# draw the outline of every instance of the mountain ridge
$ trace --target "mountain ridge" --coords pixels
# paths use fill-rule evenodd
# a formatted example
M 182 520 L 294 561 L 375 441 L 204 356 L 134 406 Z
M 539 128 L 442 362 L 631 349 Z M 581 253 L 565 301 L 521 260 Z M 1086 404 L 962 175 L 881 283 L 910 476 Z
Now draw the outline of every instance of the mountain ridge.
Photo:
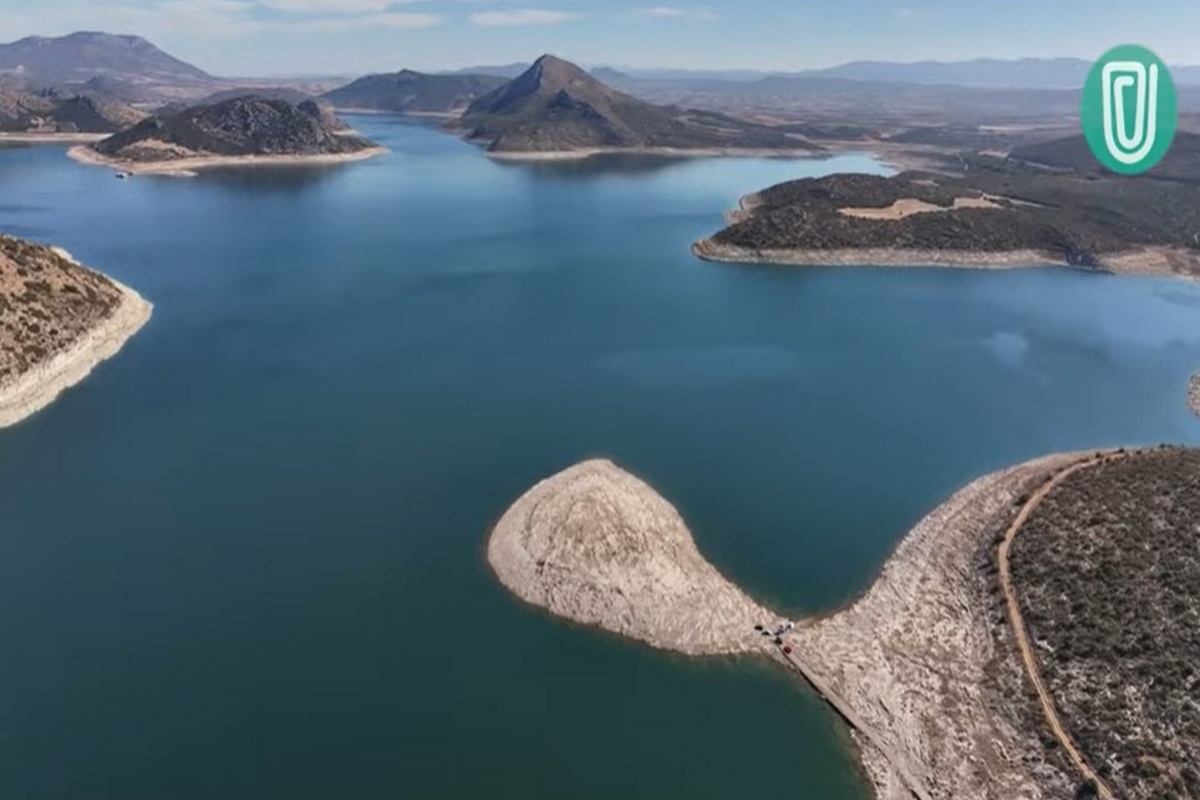
M 457 113 L 468 107 L 473 101 L 504 84 L 507 79 L 496 76 L 477 74 L 430 74 L 402 68 L 399 72 L 366 75 L 346 85 L 322 94 L 321 98 L 337 107 L 407 113 Z

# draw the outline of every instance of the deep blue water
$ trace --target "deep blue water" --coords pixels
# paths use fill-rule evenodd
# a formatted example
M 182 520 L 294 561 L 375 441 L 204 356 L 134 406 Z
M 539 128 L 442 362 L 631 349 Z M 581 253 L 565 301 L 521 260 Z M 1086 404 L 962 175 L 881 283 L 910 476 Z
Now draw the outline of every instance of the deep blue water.
M 891 547 L 922 514 L 977 474 L 1053 450 L 1200 439 L 1182 398 L 1188 374 L 1200 365 L 1200 285 L 1055 270 L 1012 272 L 760 268 L 706 264 L 690 256 L 688 244 L 717 228 L 741 194 L 793 176 L 883 168 L 863 156 L 824 161 L 611 159 L 576 165 L 503 165 L 428 127 L 372 116 L 354 123 L 394 150 L 382 159 L 336 169 L 220 171 L 190 181 L 151 177 L 117 182 L 108 171 L 73 164 L 55 147 L 0 150 L 0 230 L 66 247 L 86 263 L 134 286 L 155 304 L 154 319 L 121 353 L 43 413 L 0 434 L 0 798 L 19 800 L 270 798 L 862 798 L 862 783 L 832 715 L 786 676 L 754 663 L 689 662 L 555 621 L 512 602 L 489 575 L 481 551 L 490 524 L 532 483 L 586 456 L 608 455 L 651 482 L 679 507 L 708 557 L 762 599 L 799 612 L 836 607 L 866 586 Z

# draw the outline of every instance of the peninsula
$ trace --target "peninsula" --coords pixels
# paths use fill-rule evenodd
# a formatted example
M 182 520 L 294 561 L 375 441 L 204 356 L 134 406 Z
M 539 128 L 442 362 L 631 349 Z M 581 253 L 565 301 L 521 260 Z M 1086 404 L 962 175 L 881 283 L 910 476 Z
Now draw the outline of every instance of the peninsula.
M 1195 548 L 1197 450 L 1172 449 L 1065 454 L 1038 459 L 976 479 L 926 516 L 901 542 L 866 595 L 832 615 L 803 620 L 775 639 L 777 616 L 757 604 L 702 559 L 676 510 L 646 484 L 607 461 L 586 461 L 536 485 L 505 513 L 489 536 L 487 558 L 499 580 L 516 596 L 557 615 L 689 655 L 761 653 L 799 671 L 850 725 L 879 798 L 1049 798 L 1112 796 L 1106 782 L 1116 782 L 1138 799 L 1190 780 L 1185 755 L 1194 746 L 1185 717 L 1170 716 L 1187 699 L 1194 676 L 1155 690 L 1155 706 L 1109 705 L 1127 695 L 1110 683 L 1089 696 L 1070 676 L 1103 676 L 1105 664 L 1119 665 L 1120 686 L 1141 687 L 1135 665 L 1115 639 L 1098 663 L 1064 645 L 1044 653 L 1028 644 L 1025 626 L 1007 614 L 1006 596 L 1018 597 L 1037 642 L 1050 635 L 1062 642 L 1092 641 L 1126 602 L 1088 583 L 1094 563 L 1054 532 L 1098 518 L 1119 529 L 1124 518 L 1144 517 L 1183 553 Z M 1185 613 L 1200 591 L 1191 576 L 1179 585 L 1187 603 L 1135 570 L 1139 539 L 1113 530 L 1105 562 L 1124 576 L 1130 597 Z M 1136 732 L 1144 721 L 1169 734 L 1153 756 L 1165 771 L 1158 779 L 1136 778 Z M 1079 736 L 1092 754 L 1100 742 L 1114 758 L 1093 766 L 1063 755 Z M 1035 700 L 1030 681 L 1048 674 L 1051 717 Z M 1187 637 L 1177 637 L 1169 658 L 1200 659 Z M 1064 618 L 1052 598 L 1062 590 L 1073 612 Z M 1119 641 L 1149 633 L 1134 621 Z M 1124 722 L 1107 730 L 1096 721 L 1120 714 Z M 1196 559 L 1178 561 L 1189 577 Z M 1010 566 L 1006 547 L 1017 547 Z
M 654 105 L 613 89 L 578 67 L 548 54 L 538 59 L 526 72 L 472 102 L 455 126 L 470 140 L 483 144 L 493 157 L 515 159 L 583 158 L 605 152 L 630 152 L 669 155 L 812 155 L 822 149 L 801 136 L 722 114 Z
M 1149 176 L 1129 177 L 1095 174 L 1077 154 L 1081 136 L 1022 149 L 1001 156 L 981 153 L 962 156 L 963 174 L 951 176 L 910 170 L 891 177 L 847 174 L 785 182 L 744 198 L 727 228 L 693 245 L 694 254 L 709 260 L 752 263 L 895 266 L 926 265 L 995 268 L 1056 264 L 1114 272 L 1200 277 L 1200 246 L 1194 236 L 1200 228 L 1200 135 L 1180 133 L 1170 154 Z
M 124 343 L 148 321 L 153 307 L 134 290 L 78 264 L 63 251 L 0 234 L 0 428 L 14 425 L 52 402 L 60 393 L 84 379 L 97 364 L 117 353 Z
M 387 151 L 371 141 L 339 131 L 340 123 L 314 100 L 294 104 L 285 100 L 251 96 L 240 96 L 210 105 L 196 106 L 174 114 L 152 117 L 97 143 L 73 148 L 68 154 L 84 163 L 102 165 L 132 173 L 187 173 L 201 168 L 238 165 L 334 163 L 366 159 Z

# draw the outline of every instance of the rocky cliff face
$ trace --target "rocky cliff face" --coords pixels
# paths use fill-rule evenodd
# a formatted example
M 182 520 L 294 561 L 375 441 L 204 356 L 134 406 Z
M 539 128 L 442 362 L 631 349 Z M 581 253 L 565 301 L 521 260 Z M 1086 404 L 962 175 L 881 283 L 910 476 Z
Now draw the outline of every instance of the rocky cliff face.
M 808 149 L 804 141 L 768 127 L 725 118 L 717 125 L 708 116 L 650 104 L 615 90 L 573 64 L 548 55 L 538 59 L 525 73 L 473 102 L 463 115 L 462 126 L 470 138 L 488 143 L 493 152 L 568 152 L 574 150 L 660 148 L 685 149 Z
M 108 157 L 139 161 L 159 161 L 210 155 L 225 156 L 255 156 L 348 154 L 374 147 L 373 142 L 354 136 L 340 135 L 337 131 L 340 122 L 313 100 L 295 105 L 286 101 L 253 96 L 236 98 L 211 105 L 197 106 L 169 116 L 156 116 L 94 145 L 95 150 Z

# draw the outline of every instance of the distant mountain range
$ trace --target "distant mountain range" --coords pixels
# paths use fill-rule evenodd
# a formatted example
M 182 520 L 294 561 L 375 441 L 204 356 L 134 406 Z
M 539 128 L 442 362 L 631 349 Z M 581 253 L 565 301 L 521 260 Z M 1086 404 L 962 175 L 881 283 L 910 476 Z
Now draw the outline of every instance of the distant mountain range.
M 956 62 L 921 61 L 917 62 L 857 61 L 827 68 L 792 71 L 675 69 L 597 66 L 589 70 L 595 77 L 617 86 L 643 82 L 665 83 L 690 82 L 737 84 L 753 83 L 768 78 L 835 78 L 861 81 L 934 85 L 938 84 L 993 88 L 1072 89 L 1081 87 L 1092 65 L 1088 60 L 1073 58 L 1030 58 L 1010 60 L 983 58 Z M 455 71 L 459 74 L 474 73 L 513 77 L 526 69 L 528 65 L 512 65 L 471 67 Z M 1171 73 L 1177 84 L 1200 85 L 1200 66 L 1174 66 Z
M 602 150 L 739 150 L 744 149 L 807 150 L 818 149 L 801 139 L 769 127 L 741 121 L 721 115 L 653 105 L 613 89 L 575 65 L 546 54 L 516 78 L 473 102 L 462 116 L 461 125 L 470 139 L 486 143 L 491 153 L 566 153 Z
M 339 108 L 373 110 L 406 113 L 459 113 L 478 98 L 506 83 L 507 79 L 499 76 L 478 74 L 424 74 L 407 69 L 396 73 L 365 76 L 345 86 L 324 94 L 323 99 Z

